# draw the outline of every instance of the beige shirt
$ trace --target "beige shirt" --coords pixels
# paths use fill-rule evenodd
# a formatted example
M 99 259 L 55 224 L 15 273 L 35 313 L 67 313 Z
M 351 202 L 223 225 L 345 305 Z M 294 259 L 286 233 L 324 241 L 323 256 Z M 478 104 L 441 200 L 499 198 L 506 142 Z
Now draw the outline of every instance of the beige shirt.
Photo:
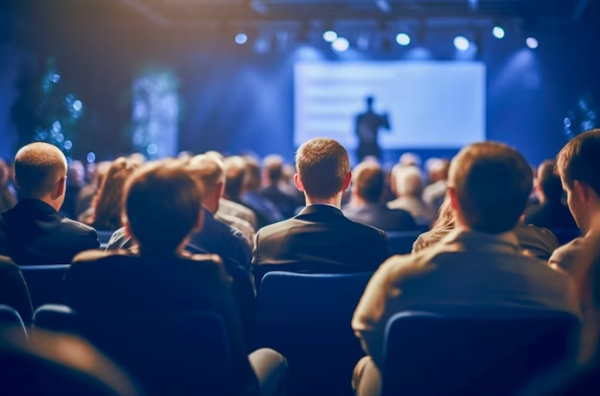
M 549 261 L 550 265 L 559 267 L 572 275 L 577 282 L 581 281 L 594 261 L 600 258 L 600 233 L 588 233 L 586 236 L 578 238 L 556 250 Z
M 255 231 L 257 228 L 257 219 L 255 213 L 251 210 L 242 205 L 226 199 L 222 198 L 219 201 L 219 207 L 216 215 L 219 216 L 223 214 L 231 216 L 237 217 L 249 223 Z
M 544 262 L 522 253 L 517 239 L 512 232 L 499 235 L 454 230 L 435 246 L 413 255 L 391 257 L 377 270 L 371 279 L 354 314 L 352 326 L 364 349 L 373 359 L 376 364 L 381 368 L 384 332 L 389 318 L 398 312 L 416 310 L 443 313 L 511 311 L 517 309 L 565 311 L 580 315 L 572 279 L 563 272 L 552 269 Z
M 423 201 L 416 197 L 403 196 L 387 203 L 388 208 L 393 209 L 402 209 L 409 212 L 415 220 L 418 225 L 429 225 L 434 220 L 435 216 L 434 210 Z

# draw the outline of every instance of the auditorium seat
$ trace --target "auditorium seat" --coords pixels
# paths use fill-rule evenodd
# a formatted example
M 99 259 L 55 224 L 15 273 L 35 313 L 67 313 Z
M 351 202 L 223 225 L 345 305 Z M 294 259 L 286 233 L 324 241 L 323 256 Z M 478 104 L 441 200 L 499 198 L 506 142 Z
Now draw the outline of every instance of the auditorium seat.
M 28 287 L 34 309 L 45 304 L 59 304 L 64 302 L 63 290 L 64 276 L 71 265 L 44 265 L 20 266 L 23 275 Z
M 352 315 L 372 274 L 368 273 L 346 274 L 304 274 L 281 272 L 271 272 L 264 275 L 258 297 L 257 324 L 258 346 L 272 348 L 286 356 L 290 369 L 291 381 L 288 392 L 295 395 L 314 394 L 351 394 L 350 381 L 354 364 L 363 354 L 361 347 L 350 326 Z
M 527 311 L 522 314 L 516 312 L 493 315 L 489 312 L 484 316 L 446 316 L 420 312 L 406 312 L 397 314 L 389 320 L 386 328 L 382 390 L 382 395 L 420 395 L 424 396 L 439 395 L 506 395 L 513 394 L 537 373 L 567 358 L 571 346 L 570 339 L 579 325 L 579 319 L 569 314 Z
M 413 244 L 422 233 L 421 231 L 408 231 L 406 232 L 387 232 L 389 243 L 393 254 L 410 254 L 412 251 Z
M 113 233 L 113 231 L 97 231 L 98 235 L 98 239 L 101 245 L 107 245 Z
M 16 329 L 12 331 L 18 331 L 22 336 L 27 337 L 26 329 L 21 317 L 17 311 L 13 308 L 6 305 L 0 305 L 0 331 L 9 328 Z
M 564 245 L 581 236 L 581 233 L 579 229 L 554 229 L 550 231 L 556 236 L 560 246 Z
M 223 319 L 215 313 L 200 311 L 179 312 L 161 311 L 142 311 L 135 313 L 129 311 L 97 312 L 81 314 L 64 305 L 46 305 L 36 310 L 34 317 L 34 328 L 76 333 L 86 338 L 100 350 L 134 376 L 148 395 L 187 394 L 232 394 L 236 392 L 228 386 L 235 386 L 233 375 L 232 360 L 226 327 Z

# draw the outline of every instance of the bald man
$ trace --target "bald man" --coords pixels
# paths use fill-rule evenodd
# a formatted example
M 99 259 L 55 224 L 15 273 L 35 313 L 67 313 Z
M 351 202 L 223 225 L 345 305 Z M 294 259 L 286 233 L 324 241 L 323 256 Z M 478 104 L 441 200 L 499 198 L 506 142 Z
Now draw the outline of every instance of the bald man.
M 92 228 L 61 216 L 58 212 L 64 202 L 67 176 L 67 161 L 62 152 L 56 147 L 46 143 L 33 143 L 22 148 L 18 151 L 14 161 L 16 183 L 20 191 L 20 200 L 14 208 L 0 214 L 0 254 L 8 256 L 18 265 L 69 264 L 74 256 L 82 251 L 99 247 L 97 232 Z

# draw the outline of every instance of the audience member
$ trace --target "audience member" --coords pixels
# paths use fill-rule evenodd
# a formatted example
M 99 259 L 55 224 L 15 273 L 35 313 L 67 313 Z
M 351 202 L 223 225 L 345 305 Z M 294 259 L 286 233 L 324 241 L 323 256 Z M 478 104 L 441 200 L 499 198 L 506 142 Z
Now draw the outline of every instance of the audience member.
M 400 209 L 390 209 L 381 201 L 385 186 L 385 176 L 383 171 L 377 163 L 373 162 L 364 162 L 355 167 L 352 177 L 352 194 L 350 203 L 343 208 L 344 215 L 351 220 L 372 226 L 387 231 L 405 231 L 417 229 L 414 219 L 407 211 Z
M 9 189 L 8 183 L 9 177 L 8 173 L 8 169 L 6 165 L 2 159 L 0 159 L 0 213 L 13 208 L 15 206 L 16 202 L 15 198 Z
M 411 256 L 395 256 L 382 265 L 371 279 L 353 317 L 352 325 L 368 356 L 361 360 L 355 370 L 353 385 L 358 395 L 380 393 L 379 370 L 382 366 L 384 332 L 388 319 L 395 313 L 406 310 L 412 310 L 442 313 L 496 315 L 539 311 L 562 311 L 578 315 L 579 309 L 572 280 L 565 273 L 552 269 L 545 263 L 522 253 L 517 239 L 512 231 L 525 208 L 532 185 L 532 176 L 526 161 L 519 152 L 502 144 L 489 142 L 471 145 L 462 150 L 452 162 L 449 174 L 449 193 L 457 227 L 436 246 Z
M 555 235 L 549 230 L 531 225 L 526 225 L 520 218 L 519 221 L 512 231 L 515 235 L 523 251 L 528 254 L 541 260 L 546 261 L 550 258 L 554 251 L 559 247 L 559 243 Z M 440 209 L 438 217 L 431 230 L 419 236 L 413 247 L 412 253 L 415 254 L 428 247 L 438 243 L 454 230 L 456 224 L 454 220 L 454 215 L 452 210 L 450 197 L 447 196 Z
M 439 210 L 441 205 L 444 200 L 447 190 L 447 180 L 448 176 L 449 162 L 446 160 L 436 158 L 432 158 L 426 162 L 426 166 L 428 174 L 428 179 L 429 185 L 423 190 L 423 201 L 435 211 Z
M 246 172 L 244 192 L 241 197 L 241 203 L 253 210 L 259 219 L 264 218 L 266 222 L 260 226 L 263 226 L 283 220 L 283 217 L 276 205 L 263 195 L 261 193 L 261 189 L 262 181 L 260 164 L 253 158 L 249 156 L 244 157 L 246 168 Z
M 417 225 L 428 225 L 434 220 L 434 211 L 422 200 L 421 196 L 423 188 L 423 183 L 421 174 L 418 168 L 412 166 L 408 166 L 397 169 L 394 176 L 396 179 L 395 189 L 396 188 L 397 199 L 387 204 L 390 209 L 403 209 L 411 214 Z
M 539 205 L 535 206 L 526 212 L 525 223 L 553 230 L 576 229 L 577 225 L 568 207 L 562 203 L 563 190 L 560 178 L 555 172 L 555 161 L 545 161 L 540 166 L 538 170 L 535 191 L 539 201 Z
M 7 305 L 16 310 L 26 324 L 30 324 L 33 315 L 32 304 L 27 285 L 18 266 L 11 261 L 8 257 L 0 256 L 0 305 Z
M 550 260 L 550 264 L 563 268 L 574 276 L 577 282 L 581 281 L 582 274 L 585 274 L 595 258 L 600 256 L 600 128 L 582 134 L 573 139 L 562 149 L 557 158 L 556 167 L 567 195 L 567 203 L 583 236 L 556 250 Z
M 67 168 L 66 158 L 58 148 L 46 143 L 34 143 L 20 148 L 15 158 L 15 179 L 20 191 L 20 200 L 14 208 L 0 214 L 0 254 L 8 256 L 16 263 L 20 265 L 49 264 L 62 264 L 69 263 L 75 255 L 82 251 L 99 247 L 97 232 L 92 228 L 61 216 L 58 212 L 65 199 Z
M 219 206 L 221 213 L 240 218 L 249 222 L 256 231 L 259 227 L 259 220 L 254 211 L 241 204 L 241 196 L 243 192 L 244 183 L 246 175 L 246 170 L 245 161 L 240 157 L 229 157 L 224 160 L 226 179 L 224 194 Z M 209 155 L 216 156 L 213 154 L 206 154 Z M 265 221 L 263 218 L 261 221 Z
M 225 319 L 230 337 L 236 380 L 241 394 L 256 394 L 259 382 L 267 388 L 274 388 L 272 382 L 280 383 L 285 369 L 285 360 L 274 351 L 259 351 L 250 356 L 251 364 L 248 358 L 240 318 L 231 294 L 231 281 L 219 257 L 215 255 L 192 255 L 183 250 L 193 233 L 201 230 L 203 216 L 201 187 L 179 161 L 165 161 L 144 166 L 130 178 L 125 188 L 124 219 L 126 233 L 134 239 L 138 247 L 138 255 L 121 250 L 104 255 L 98 252 L 87 252 L 76 257 L 65 278 L 66 293 L 68 304 L 81 312 L 99 309 L 137 310 L 142 309 L 181 310 L 190 309 L 215 310 Z M 261 372 L 254 373 L 252 366 L 259 370 L 270 365 L 281 367 L 272 378 L 265 379 Z
M 81 189 L 77 198 L 76 211 L 79 221 L 86 223 L 90 223 L 93 212 L 91 208 L 94 198 L 101 187 L 107 172 L 112 163 L 105 161 L 97 165 L 94 172 L 94 178 L 92 182 Z
M 73 219 L 77 219 L 78 215 L 76 212 L 77 200 L 80 191 L 85 184 L 85 169 L 81 161 L 75 160 L 74 159 L 68 167 L 67 188 L 66 186 L 65 198 L 62 207 L 60 208 L 60 212 L 67 217 Z
M 139 164 L 122 157 L 114 161 L 108 169 L 101 186 L 96 195 L 92 204 L 91 224 L 96 230 L 111 231 L 115 231 L 121 227 L 123 192 L 126 181 L 139 166 Z
M 266 198 L 275 204 L 282 215 L 286 218 L 292 217 L 297 206 L 296 199 L 290 194 L 283 189 L 283 170 L 284 162 L 282 157 L 277 155 L 270 155 L 265 158 L 263 162 L 264 166 L 264 181 L 265 186 L 262 190 L 261 194 Z
M 298 150 L 296 157 L 296 165 L 299 173 L 294 176 L 295 184 L 299 190 L 304 192 L 307 206 L 295 217 L 261 229 L 257 234 L 253 260 L 255 275 L 258 281 L 260 275 L 272 270 L 284 270 L 306 272 L 326 272 L 373 271 L 391 254 L 387 239 L 384 232 L 350 220 L 344 216 L 340 209 L 342 193 L 349 187 L 351 176 L 348 154 L 339 143 L 332 139 L 318 138 L 304 143 Z

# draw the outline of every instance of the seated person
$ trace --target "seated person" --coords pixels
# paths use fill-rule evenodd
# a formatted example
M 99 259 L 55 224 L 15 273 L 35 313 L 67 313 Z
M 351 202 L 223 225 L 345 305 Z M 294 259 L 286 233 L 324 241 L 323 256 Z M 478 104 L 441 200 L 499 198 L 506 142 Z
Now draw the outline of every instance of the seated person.
M 27 285 L 18 266 L 12 262 L 8 257 L 0 256 L 0 305 L 6 305 L 14 309 L 18 312 L 25 324 L 30 324 L 33 314 L 32 304 Z
M 283 216 L 277 206 L 269 199 L 261 193 L 262 181 L 262 177 L 260 165 L 255 159 L 249 156 L 244 157 L 246 170 L 246 174 L 244 192 L 241 197 L 242 202 L 241 203 L 267 219 L 270 224 L 283 220 Z
M 526 206 L 533 179 L 528 163 L 519 152 L 503 144 L 488 142 L 471 145 L 462 150 L 452 162 L 449 174 L 449 194 L 456 221 L 456 228 L 435 246 L 413 255 L 393 257 L 381 266 L 372 277 L 354 314 L 352 326 L 368 356 L 362 359 L 356 367 L 353 384 L 358 395 L 379 393 L 378 379 L 383 361 L 383 338 L 388 319 L 396 313 L 409 310 L 456 314 L 504 314 L 549 311 L 564 312 L 579 316 L 579 307 L 572 280 L 565 272 L 553 270 L 544 262 L 522 253 L 517 239 L 512 231 Z
M 269 271 L 324 272 L 354 272 L 373 271 L 391 255 L 389 244 L 384 232 L 363 224 L 357 223 L 345 217 L 340 209 L 342 193 L 349 187 L 351 176 L 347 151 L 334 139 L 316 138 L 305 143 L 297 150 L 296 159 L 298 173 L 294 177 L 295 184 L 299 190 L 304 192 L 307 206 L 295 217 L 263 228 L 257 233 L 253 259 L 254 271 L 257 282 L 263 274 Z
M 524 220 L 526 224 L 530 224 L 552 230 L 577 229 L 577 225 L 568 207 L 562 203 L 563 190 L 559 176 L 555 174 L 555 161 L 545 161 L 540 166 L 538 170 L 535 191 L 540 203 L 527 211 Z
M 523 251 L 546 262 L 560 245 L 555 235 L 549 230 L 531 225 L 526 225 L 520 218 L 513 231 Z M 438 243 L 454 229 L 456 224 L 452 210 L 450 198 L 448 195 L 440 208 L 438 219 L 432 227 L 431 231 L 421 234 L 413 246 L 412 254 L 415 254 L 428 247 Z
M 202 226 L 202 201 L 201 188 L 179 161 L 166 161 L 143 166 L 130 178 L 125 188 L 124 213 L 125 230 L 136 242 L 138 255 L 124 250 L 110 252 L 105 255 L 98 251 L 86 252 L 76 257 L 65 278 L 66 298 L 68 305 L 79 311 L 94 310 L 138 310 L 143 309 L 168 310 L 213 310 L 222 315 L 229 331 L 235 370 L 241 394 L 256 394 L 258 385 L 257 376 L 262 376 L 260 372 L 255 374 L 249 362 L 239 314 L 234 303 L 231 291 L 231 281 L 219 257 L 215 255 L 194 255 L 187 253 L 184 249 L 194 231 L 200 230 Z M 281 365 L 285 365 L 284 360 L 273 351 L 269 351 L 267 358 L 273 358 L 274 353 Z
M 395 190 L 398 198 L 390 202 L 386 205 L 391 209 L 402 209 L 410 213 L 418 226 L 426 226 L 430 225 L 434 218 L 434 210 L 424 202 L 421 196 L 423 188 L 423 182 L 421 173 L 419 169 L 413 166 L 397 167 L 392 176 L 396 179 L 395 184 Z
M 17 265 L 65 264 L 70 263 L 74 256 L 85 250 L 98 248 L 100 246 L 96 230 L 83 224 L 66 218 L 58 213 L 65 198 L 67 171 L 67 162 L 63 153 L 56 147 L 46 143 L 33 143 L 22 148 L 17 152 L 14 163 L 16 182 L 20 191 L 20 200 L 15 207 L 0 214 L 0 254 L 10 257 Z
M 285 218 L 289 218 L 293 216 L 297 207 L 297 203 L 295 197 L 284 190 L 284 184 L 283 180 L 284 174 L 284 162 L 281 156 L 275 155 L 269 155 L 264 160 L 264 178 L 266 181 L 266 186 L 262 189 L 261 194 L 275 204 L 281 213 Z
M 346 217 L 354 221 L 369 225 L 385 231 L 408 231 L 417 229 L 417 225 L 411 215 L 407 211 L 400 209 L 389 209 L 385 204 L 381 202 L 385 186 L 385 176 L 383 171 L 377 163 L 371 162 L 364 162 L 355 167 L 352 177 L 352 191 L 351 200 L 349 204 L 343 207 L 342 211 Z

